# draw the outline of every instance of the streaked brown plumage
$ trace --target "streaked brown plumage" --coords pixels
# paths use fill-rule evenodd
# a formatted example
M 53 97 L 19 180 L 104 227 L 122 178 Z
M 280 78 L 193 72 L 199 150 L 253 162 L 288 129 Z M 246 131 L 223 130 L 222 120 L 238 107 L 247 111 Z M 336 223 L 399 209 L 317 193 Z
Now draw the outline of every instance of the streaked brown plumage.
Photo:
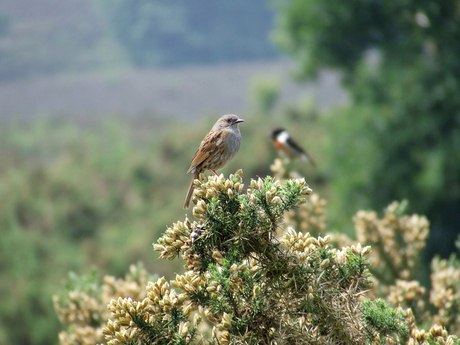
M 187 172 L 192 172 L 194 175 L 188 191 L 184 206 L 185 209 L 189 208 L 194 189 L 194 180 L 198 178 L 200 173 L 206 170 L 210 170 L 213 174 L 217 175 L 216 170 L 223 168 L 236 154 L 239 150 L 241 139 L 241 135 L 239 129 L 238 124 L 244 121 L 234 114 L 223 115 L 216 123 L 211 130 L 205 137 L 201 143 L 192 160 L 191 165 Z

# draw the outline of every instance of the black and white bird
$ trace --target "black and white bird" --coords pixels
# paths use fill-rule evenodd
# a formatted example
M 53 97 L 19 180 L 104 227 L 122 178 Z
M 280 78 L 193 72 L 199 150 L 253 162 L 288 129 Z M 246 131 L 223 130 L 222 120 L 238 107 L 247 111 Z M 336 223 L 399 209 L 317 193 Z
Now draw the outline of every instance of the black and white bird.
M 312 158 L 290 135 L 285 129 L 281 128 L 277 128 L 272 131 L 271 136 L 275 148 L 281 157 L 291 159 L 300 158 L 310 163 L 314 166 L 316 166 L 315 162 Z

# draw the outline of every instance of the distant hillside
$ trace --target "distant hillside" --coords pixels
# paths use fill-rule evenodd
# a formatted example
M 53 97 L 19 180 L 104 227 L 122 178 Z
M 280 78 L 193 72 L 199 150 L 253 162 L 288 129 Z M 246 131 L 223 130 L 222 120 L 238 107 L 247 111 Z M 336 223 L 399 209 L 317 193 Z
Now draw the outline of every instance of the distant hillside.
M 117 53 L 116 43 L 107 36 L 107 27 L 94 11 L 89 0 L 61 0 L 57 1 L 47 0 L 14 0 L 14 1 L 0 1 L 0 19 L 6 21 L 6 30 L 0 37 L 0 80 L 27 77 L 65 71 L 80 71 L 100 68 L 114 57 L 105 57 L 104 50 L 110 49 L 113 55 L 120 60 L 120 52 Z
M 267 0 L 216 2 L 212 0 L 198 0 L 191 2 L 187 0 L 167 1 L 131 0 L 95 1 L 87 0 L 9 0 L 0 2 L 0 81 L 51 74 L 99 71 L 122 66 L 176 66 L 192 64 L 216 63 L 279 58 L 279 52 L 269 39 L 269 34 L 274 26 L 274 13 Z
M 272 0 L 237 0 L 227 1 L 205 0 L 159 0 L 155 1 L 147 0 L 98 1 L 101 14 L 107 18 L 110 25 L 111 31 L 124 48 L 132 63 L 136 66 L 174 66 L 186 64 L 218 63 L 273 58 L 279 57 L 279 51 L 269 39 L 270 32 L 275 28 L 275 13 Z
M 194 117 L 210 112 L 244 112 L 248 107 L 251 80 L 256 76 L 273 77 L 282 81 L 281 102 L 295 99 L 304 92 L 316 95 L 321 107 L 344 99 L 339 87 L 337 75 L 324 72 L 318 83 L 300 87 L 289 80 L 288 73 L 294 66 L 281 59 L 268 37 L 273 25 L 274 14 L 267 0 L 235 0 L 231 2 L 216 2 L 212 0 L 177 1 L 123 0 L 100 1 L 88 0 L 0 0 L 0 119 L 20 118 L 29 119 L 39 115 L 68 116 L 84 120 L 111 114 L 134 116 L 147 113 L 185 117 Z
M 233 112 L 241 113 L 248 109 L 251 95 L 251 81 L 257 77 L 272 78 L 279 81 L 282 87 L 278 105 L 296 100 L 300 97 L 315 97 L 320 107 L 327 107 L 345 101 L 346 97 L 339 84 L 339 78 L 336 73 L 328 72 L 321 73 L 318 82 L 305 85 L 296 85 L 290 79 L 289 74 L 293 69 L 293 65 L 287 61 L 264 62 L 260 61 L 226 65 L 191 67 L 158 70 L 127 70 L 105 74 L 88 73 L 75 76 L 49 76 L 0 84 L 0 117 L 4 119 L 30 119 L 42 115 L 48 115 L 71 118 L 83 121 L 108 115 L 139 116 L 145 114 L 170 115 L 183 118 L 194 118 L 210 112 L 221 113 Z

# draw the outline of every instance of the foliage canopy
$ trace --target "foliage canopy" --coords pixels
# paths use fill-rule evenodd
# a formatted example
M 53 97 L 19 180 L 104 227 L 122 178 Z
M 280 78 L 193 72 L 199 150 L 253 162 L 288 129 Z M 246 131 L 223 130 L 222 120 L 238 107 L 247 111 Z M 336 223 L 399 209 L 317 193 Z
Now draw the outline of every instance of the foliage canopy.
M 460 227 L 460 134 L 460 37 L 460 13 L 458 0 L 434 1 L 400 0 L 380 1 L 359 0 L 345 2 L 338 0 L 292 0 L 283 3 L 277 35 L 278 43 L 297 60 L 301 76 L 310 77 L 323 68 L 336 68 L 343 72 L 344 84 L 352 98 L 352 104 L 335 112 L 326 123 L 330 131 L 332 153 L 329 164 L 333 187 L 341 196 L 337 212 L 351 213 L 349 199 L 358 200 L 358 207 L 381 208 L 393 200 L 409 199 L 412 208 L 418 212 L 426 214 L 432 222 L 432 236 L 443 238 L 430 248 L 444 254 L 453 250 L 453 243 Z

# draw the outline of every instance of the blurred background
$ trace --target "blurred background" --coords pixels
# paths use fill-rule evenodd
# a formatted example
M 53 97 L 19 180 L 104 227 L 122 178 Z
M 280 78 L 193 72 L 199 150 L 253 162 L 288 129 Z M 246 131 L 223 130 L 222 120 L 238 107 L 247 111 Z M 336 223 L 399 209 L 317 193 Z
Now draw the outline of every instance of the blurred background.
M 227 175 L 242 167 L 245 181 L 270 174 L 270 165 L 276 156 L 269 137 L 270 130 L 281 125 L 316 159 L 317 168 L 300 161 L 294 165 L 315 191 L 328 200 L 328 231 L 353 233 L 352 217 L 360 208 L 380 211 L 393 200 L 409 200 L 408 212 L 425 214 L 431 222 L 431 235 L 424 259 L 427 267 L 433 255 L 449 256 L 460 231 L 460 4 L 459 0 L 417 1 L 268 0 L 236 1 L 195 0 L 64 0 L 0 1 L 0 294 L 0 344 L 56 344 L 60 326 L 52 307 L 51 296 L 59 291 L 70 270 L 82 275 L 95 266 L 99 273 L 123 276 L 130 265 L 141 260 L 149 271 L 170 278 L 181 271 L 181 262 L 163 262 L 151 247 L 167 226 L 189 214 L 182 207 L 191 175 L 185 175 L 197 146 L 220 115 L 233 112 L 246 120 L 240 127 L 243 139 L 239 154 L 223 172 Z

